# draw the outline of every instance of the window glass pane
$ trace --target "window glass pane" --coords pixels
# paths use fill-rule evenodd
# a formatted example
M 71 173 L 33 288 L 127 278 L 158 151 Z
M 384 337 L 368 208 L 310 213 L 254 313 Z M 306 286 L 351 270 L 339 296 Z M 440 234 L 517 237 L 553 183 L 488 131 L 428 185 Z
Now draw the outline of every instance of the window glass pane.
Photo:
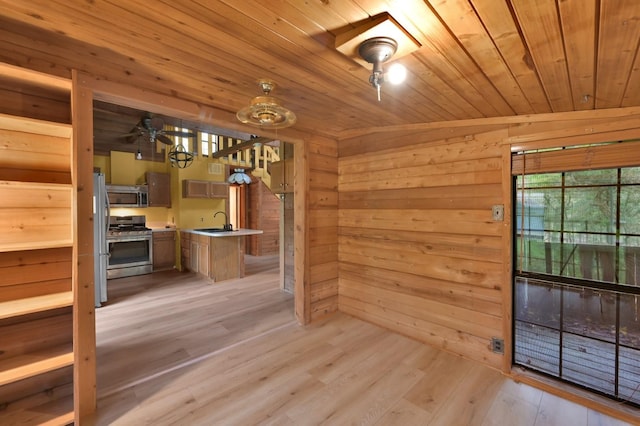
M 606 169 L 602 170 L 596 170 L 574 171 L 565 173 L 565 186 L 602 185 L 615 185 L 617 181 L 617 169 Z
M 619 274 L 621 282 L 629 285 L 640 286 L 640 237 L 622 237 L 622 241 L 619 249 L 620 253 L 620 272 Z
M 624 186 L 620 188 L 620 231 L 624 234 L 633 234 L 640 235 L 640 186 L 632 185 L 634 186 Z
M 629 168 L 625 168 L 621 169 L 621 183 L 626 184 L 636 184 L 640 183 L 640 167 L 633 167 Z
M 596 187 L 594 188 L 568 188 L 565 192 L 564 230 L 575 234 L 568 237 L 575 242 L 585 242 L 607 244 L 615 244 L 616 220 L 617 191 L 615 187 Z M 593 232 L 612 234 L 603 236 L 593 236 Z
M 524 230 L 527 235 L 539 237 L 543 237 L 543 231 L 561 231 L 561 226 L 562 188 L 542 188 L 533 190 L 524 190 L 524 202 L 525 210 L 522 214 L 523 190 L 517 190 L 515 202 L 516 210 L 516 216 L 515 220 L 517 232 L 520 233 L 522 224 L 524 223 Z
M 209 134 L 205 132 L 200 132 L 201 148 L 201 152 L 203 156 L 208 156 L 209 154 Z
M 562 173 L 547 173 L 546 174 L 524 175 L 524 184 L 526 188 L 549 187 L 557 187 L 561 186 L 562 180 Z M 522 188 L 523 176 L 517 176 L 518 180 L 517 188 Z

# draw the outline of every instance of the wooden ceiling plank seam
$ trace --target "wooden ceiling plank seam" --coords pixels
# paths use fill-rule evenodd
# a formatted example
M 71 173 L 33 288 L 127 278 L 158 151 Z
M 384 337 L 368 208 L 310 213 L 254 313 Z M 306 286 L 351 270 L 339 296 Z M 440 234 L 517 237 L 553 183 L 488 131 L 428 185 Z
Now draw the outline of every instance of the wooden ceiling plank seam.
M 248 30 L 257 22 L 268 30 L 274 32 L 264 23 L 268 19 L 281 25 L 280 31 L 272 41 L 280 40 L 279 46 L 285 50 L 291 52 L 289 59 L 296 61 L 289 68 L 308 70 L 308 75 L 302 81 L 294 79 L 298 84 L 313 82 L 310 76 L 317 76 L 321 69 L 323 80 L 319 80 L 314 90 L 320 93 L 327 90 L 325 86 L 329 84 L 353 94 L 355 103 L 365 108 L 372 108 L 360 95 L 364 92 L 363 85 L 368 87 L 368 72 L 362 76 L 363 68 L 357 67 L 360 75 L 353 75 L 356 85 L 351 81 L 344 81 L 333 76 L 340 74 L 346 68 L 340 64 L 346 61 L 350 61 L 336 51 L 323 49 L 319 44 L 306 35 L 302 36 L 299 30 L 294 27 L 291 33 L 286 27 L 287 23 L 280 19 L 279 13 L 261 4 L 254 6 L 245 2 L 235 3 L 233 9 L 237 11 L 237 19 L 233 19 L 237 26 L 239 21 L 247 20 L 247 24 L 243 24 Z M 382 115 L 389 114 L 381 104 L 377 111 Z M 261 42 L 267 38 L 261 33 L 262 37 L 254 39 L 257 42 Z M 266 44 L 264 49 L 268 50 L 272 45 Z M 239 33 L 243 35 L 250 33 L 248 31 Z M 394 119 L 404 119 L 395 115 Z M 400 103 L 403 99 L 395 99 Z M 272 49 L 273 54 L 279 53 Z
M 420 49 L 410 55 L 417 58 L 424 64 L 429 64 L 429 68 L 442 80 L 451 80 L 450 85 L 455 88 L 458 93 L 464 93 L 464 96 L 459 95 L 459 99 L 464 99 L 463 108 L 469 115 L 476 111 L 481 115 L 471 115 L 474 117 L 499 116 L 501 111 L 493 106 L 495 97 L 500 95 L 492 88 L 490 93 L 483 93 L 477 90 L 473 83 L 473 78 L 469 78 L 460 70 L 466 68 L 453 65 L 446 60 L 446 54 L 439 50 L 425 32 L 424 28 L 435 28 L 431 31 L 437 35 L 445 33 L 444 37 L 449 43 L 452 35 L 444 28 L 432 9 L 428 8 L 422 0 L 406 0 L 401 3 L 403 7 L 398 7 L 394 10 L 411 11 L 411 18 L 400 12 L 392 14 L 394 18 L 416 38 L 421 45 Z M 372 14 L 385 10 L 378 0 L 357 0 L 360 5 Z M 450 43 L 451 51 L 460 53 L 462 49 L 456 42 Z M 385 2 L 387 9 L 391 10 L 393 6 L 390 2 Z M 506 105 L 506 101 L 500 99 L 500 103 Z M 422 25 L 415 25 L 414 21 L 420 22 Z M 470 69 L 475 66 L 471 63 Z M 466 56 L 463 52 L 461 56 Z
M 32 56 L 28 56 L 24 61 L 24 65 L 33 64 L 34 62 L 32 58 L 34 57 Z M 316 130 L 316 133 L 326 133 L 323 131 L 325 127 L 318 127 L 318 130 Z M 3 47 L 1 41 L 0 43 L 0 52 L 6 52 L 7 50 L 6 49 L 2 49 L 1 47 Z M 251 129 L 252 132 L 255 133 L 255 129 Z M 0 54 L 0 59 L 3 59 L 1 53 Z M 171 93 L 167 93 L 167 95 L 171 95 L 173 94 Z M 332 136 L 331 134 L 327 134 L 327 136 Z M 44 68 L 47 68 L 45 66 L 49 63 L 45 64 Z M 176 93 L 173 93 L 174 97 Z M 0 37 L 1 40 L 3 38 L 1 37 Z M 0 33 L 1 35 L 1 31 L 0 29 Z M 131 82 L 128 83 L 131 84 Z M 140 87 L 142 86 L 137 86 Z
M 276 81 L 278 86 L 274 92 L 275 96 L 284 99 L 284 96 L 278 94 L 287 92 L 296 93 L 288 87 L 281 83 L 286 77 L 289 81 L 300 82 L 301 79 L 290 79 L 292 77 L 280 76 Z M 242 46 L 242 51 L 248 53 L 252 57 L 262 56 L 266 64 L 270 59 L 265 50 L 256 48 L 250 45 Z M 233 75 L 233 70 L 245 70 L 255 65 L 247 62 L 238 60 L 237 65 L 230 70 L 230 74 Z M 247 85 L 247 82 L 255 83 L 257 79 L 255 72 L 252 76 L 247 75 L 248 78 L 241 79 L 233 85 L 238 86 Z M 203 46 L 197 46 L 191 51 L 214 51 L 216 48 L 215 44 Z M 155 16 L 153 9 L 149 9 L 148 6 L 141 5 L 140 13 L 144 13 Z M 211 67 L 225 68 L 221 63 L 229 63 L 229 61 L 218 61 L 211 64 Z M 179 33 L 189 34 L 186 31 L 193 28 L 192 26 L 185 26 Z M 247 98 L 242 104 L 235 108 L 239 109 L 249 102 L 251 98 Z M 195 39 L 195 33 L 207 30 L 205 28 L 194 31 L 194 35 L 191 39 Z M 257 84 L 256 85 L 255 96 L 260 95 Z M 304 105 L 296 107 L 299 112 L 304 109 Z M 228 44 L 223 40 L 216 44 L 224 45 Z M 293 106 L 296 99 L 292 96 L 290 99 Z M 322 118 L 326 120 L 331 118 L 329 115 Z M 340 100 L 332 97 L 333 101 L 337 102 Z M 306 79 L 302 79 L 304 81 L 312 82 L 312 80 Z M 179 17 L 184 19 L 186 21 L 187 16 Z M 175 17 L 175 9 L 171 15 Z M 236 71 L 238 76 L 243 74 Z M 186 54 L 188 59 L 190 54 Z M 128 5 L 129 9 L 133 6 Z M 233 54 L 238 52 L 229 52 Z M 244 85 L 241 80 L 245 81 Z M 225 74 L 229 75 L 229 71 Z M 316 92 L 321 94 L 324 92 Z
M 131 42 L 129 39 L 128 42 L 123 42 L 124 45 L 129 46 Z M 113 34 L 110 35 L 112 36 L 105 36 L 106 39 L 110 38 L 113 39 Z M 328 116 L 324 119 L 329 119 L 332 118 Z M 141 55 L 137 55 L 140 60 Z M 64 5 L 60 6 L 62 7 L 64 11 Z M 246 102 L 249 102 L 250 99 L 247 99 Z M 157 65 L 164 65 L 161 63 Z M 257 96 L 260 93 L 256 93 Z M 350 122 L 346 120 L 345 120 L 345 122 Z M 96 26 L 94 25 L 93 25 L 92 28 Z M 217 105 L 215 105 L 219 107 L 221 106 Z M 238 107 L 238 108 L 239 109 L 241 106 Z M 372 119 L 372 123 L 373 125 L 373 121 Z
M 468 116 L 476 118 L 496 116 L 501 116 L 500 112 L 494 108 L 492 104 L 484 101 L 482 94 L 473 85 L 471 81 L 467 80 L 464 74 L 459 71 L 456 67 L 446 60 L 446 56 L 426 42 L 420 50 L 412 55 L 425 65 L 425 67 L 438 77 L 438 81 L 446 81 L 448 86 L 452 88 L 457 94 L 457 97 L 465 101 L 457 106 L 463 109 Z M 458 116 L 455 118 L 462 118 Z
M 512 6 L 517 18 L 518 23 L 529 47 L 531 55 L 550 103 L 553 112 L 573 111 L 573 99 L 570 88 L 570 84 L 560 26 L 555 0 L 510 0 Z
M 59 48 L 39 39 L 34 41 L 27 34 L 23 36 L 21 44 L 16 44 L 16 50 L 23 52 L 40 47 L 38 56 L 49 56 L 51 64 L 61 64 L 67 62 L 64 58 L 64 52 L 59 52 Z M 130 66 L 130 61 L 127 59 L 119 66 L 111 60 L 104 58 L 100 59 L 106 63 L 110 63 L 108 67 L 101 66 L 103 68 L 116 69 L 119 75 L 126 75 L 129 84 L 137 86 L 149 85 L 149 80 L 152 84 L 158 84 L 157 88 L 166 86 L 166 82 L 155 79 L 149 79 L 149 75 L 138 78 L 136 73 L 132 72 Z M 86 53 L 80 48 L 73 48 L 70 46 L 65 46 L 72 49 L 76 63 L 67 65 L 69 66 L 64 69 L 66 74 L 70 68 L 77 68 L 90 69 L 92 64 L 101 56 L 95 50 L 91 53 Z M 168 95 L 180 96 L 180 92 L 174 89 L 166 91 Z M 194 89 L 193 93 L 188 94 L 192 96 L 198 94 L 202 95 L 202 90 Z M 18 35 L 11 36 L 13 43 L 19 42 Z M 3 51 L 9 51 L 10 49 L 5 43 Z M 3 40 L 8 40 L 9 36 L 0 38 Z M 29 64 L 29 59 L 24 62 Z M 2 29 L 0 29 L 0 34 L 2 34 Z M 163 90 L 158 90 L 161 94 Z M 103 78 L 107 78 L 106 74 Z
M 392 103 L 396 102 L 403 102 L 405 100 L 397 97 L 387 98 L 384 105 L 371 105 L 364 94 L 368 93 L 366 87 L 362 92 L 358 92 L 358 88 L 354 85 L 354 87 L 350 90 L 356 98 L 354 102 L 351 102 L 351 106 L 356 106 L 369 109 L 376 108 L 376 114 L 378 114 L 378 120 L 383 120 L 383 115 L 391 111 L 397 110 Z M 318 67 L 310 68 L 308 68 L 309 73 L 305 76 L 295 79 L 299 82 L 301 80 L 311 81 L 309 77 L 312 78 L 318 74 L 316 70 Z M 315 89 L 318 90 L 326 91 L 326 82 L 319 82 L 317 83 L 322 86 L 322 89 Z M 412 119 L 416 121 L 421 119 L 422 117 L 417 111 Z M 412 110 L 402 118 L 405 120 L 412 120 L 411 116 Z M 387 118 L 392 121 L 398 119 L 398 115 L 394 115 Z M 316 55 L 311 55 L 310 60 L 317 61 Z M 367 79 L 361 77 L 359 83 L 366 82 Z M 299 60 L 301 56 L 300 54 L 292 55 Z M 422 105 L 427 99 L 422 99 L 418 106 Z M 330 112 L 335 111 L 335 108 L 328 108 L 327 111 Z M 348 117 L 348 108 L 343 109 Z M 367 86 L 369 93 L 372 93 L 370 86 Z M 377 112 L 380 108 L 384 109 L 382 113 Z M 323 63 L 319 63 L 319 68 L 322 67 Z M 334 53 L 336 57 L 340 55 Z M 329 84 L 333 84 L 332 80 Z M 332 120 L 331 118 L 327 118 L 328 120 Z M 296 68 L 303 68 L 299 66 Z
M 430 45 L 432 49 L 448 59 L 450 71 L 462 76 L 479 96 L 478 100 L 473 103 L 475 107 L 481 110 L 486 105 L 495 110 L 496 114 L 486 114 L 487 116 L 494 115 L 513 115 L 514 111 L 494 86 L 488 81 L 487 77 L 468 54 L 462 45 L 447 28 L 429 1 L 425 1 L 429 7 L 424 17 L 420 17 L 426 24 L 420 31 L 423 37 L 415 36 L 423 46 Z M 421 48 L 415 55 L 423 53 Z M 426 54 L 426 60 L 429 61 L 430 56 Z M 417 16 L 410 19 L 418 19 Z M 452 81 L 458 81 L 454 77 Z M 427 28 L 426 32 L 423 28 Z
M 598 54 L 596 92 L 596 108 L 611 108 L 621 106 L 625 92 L 629 84 L 628 77 L 634 64 L 640 36 L 640 2 L 632 0 L 600 0 L 600 21 L 598 39 Z
M 277 10 L 288 11 L 293 10 L 298 11 L 282 16 L 287 16 L 291 20 L 290 16 L 304 16 L 304 19 L 317 26 L 320 31 L 328 32 L 333 37 L 336 35 L 332 32 L 338 28 L 353 27 L 353 23 L 369 18 L 369 14 L 362 8 L 352 1 L 324 2 L 302 2 L 295 0 L 286 0 L 281 3 L 287 3 Z M 327 16 L 329 12 L 332 16 Z M 339 21 L 339 25 L 335 24 Z
M 31 42 L 35 43 L 39 43 L 40 45 L 41 41 L 39 40 L 35 40 Z M 123 68 L 123 73 L 127 73 L 126 68 Z M 95 63 L 95 56 L 93 60 Z M 158 63 L 158 65 L 161 65 L 161 63 Z M 81 54 L 82 54 L 82 52 L 78 52 Z M 129 61 L 131 61 L 130 58 Z M 143 51 L 142 49 L 141 51 Z M 90 57 L 89 55 L 88 57 Z M 88 61 L 87 62 L 88 64 Z
M 323 118 L 327 120 L 333 118 L 329 115 Z M 250 99 L 248 97 L 245 102 L 248 103 Z M 345 123 L 347 123 L 350 121 L 346 120 L 345 119 Z M 373 118 L 371 123 L 373 124 L 374 121 Z M 255 94 L 258 95 L 257 90 Z M 167 82 L 163 83 L 166 84 L 166 83 Z M 239 106 L 238 109 L 240 108 Z M 256 87 L 257 88 L 257 84 Z M 209 101 L 208 103 L 210 103 Z M 242 106 L 244 106 L 243 104 Z
M 423 64 L 424 70 L 420 75 L 416 76 L 420 78 L 433 94 L 433 99 L 437 101 L 440 106 L 454 119 L 464 116 L 469 116 L 479 118 L 485 115 L 473 106 L 468 100 L 460 96 L 458 92 L 440 77 L 439 73 L 431 69 L 430 64 L 424 64 L 422 60 L 416 55 L 412 55 L 411 59 Z
M 524 114 L 533 113 L 534 111 L 508 67 L 487 32 L 479 17 L 468 0 L 443 0 L 439 2 L 432 2 L 432 6 L 460 42 L 470 57 L 484 73 L 499 93 L 517 114 Z
M 630 107 L 640 104 L 640 44 L 639 44 L 635 54 L 635 60 L 629 75 L 628 82 L 623 98 L 622 102 L 621 107 Z
M 243 128 L 235 119 L 235 112 L 260 93 L 254 80 L 259 77 L 271 77 L 279 86 L 273 94 L 300 117 L 291 134 L 320 133 L 332 138 L 347 135 L 388 133 L 392 129 L 429 129 L 432 123 L 459 128 L 473 122 L 486 128 L 525 119 L 537 122 L 544 119 L 530 115 L 592 110 L 609 117 L 609 109 L 640 105 L 640 2 L 632 0 L 346 0 L 340 2 L 283 0 L 264 1 L 254 0 L 191 0 L 187 2 L 159 1 L 148 3 L 101 0 L 92 2 L 55 0 L 3 0 L 0 4 L 0 61 L 68 79 L 72 69 L 77 69 L 105 90 L 110 85 L 127 86 L 156 100 L 161 95 L 192 103 L 188 117 L 229 125 L 233 129 Z M 409 81 L 403 86 L 383 85 L 383 102 L 375 103 L 375 92 L 367 81 L 371 71 L 336 51 L 333 34 L 381 12 L 387 12 L 423 45 L 417 52 L 400 59 L 409 66 Z M 522 98 L 512 102 L 508 94 L 522 92 Z M 122 96 L 110 99 L 132 106 Z M 150 102 L 139 101 L 136 105 L 154 108 Z M 531 109 L 525 114 L 520 108 L 528 103 Z M 590 89 L 592 96 L 581 102 Z
M 567 59 L 567 65 L 575 110 L 584 110 L 593 109 L 595 105 L 594 97 L 595 91 L 595 72 L 596 62 L 595 53 L 597 48 L 596 29 L 596 22 L 597 0 L 566 0 L 558 3 L 562 31 Z
M 528 48 L 523 41 L 510 9 L 506 3 L 489 0 L 470 0 L 472 5 L 483 25 L 493 41 L 507 67 L 508 67 L 527 100 L 532 107 L 534 113 L 547 113 L 552 111 L 536 71 L 527 59 L 530 55 Z

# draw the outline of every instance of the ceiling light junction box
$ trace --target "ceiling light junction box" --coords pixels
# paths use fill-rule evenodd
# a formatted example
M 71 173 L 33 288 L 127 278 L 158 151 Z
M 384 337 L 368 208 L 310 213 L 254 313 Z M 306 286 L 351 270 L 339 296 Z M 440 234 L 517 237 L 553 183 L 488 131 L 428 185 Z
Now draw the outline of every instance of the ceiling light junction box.
M 360 23 L 356 24 L 355 28 L 346 31 L 337 35 L 335 39 L 335 48 L 343 54 L 357 62 L 367 69 L 370 68 L 370 64 L 360 56 L 359 51 L 360 45 L 367 40 L 380 37 L 393 39 L 397 44 L 397 49 L 393 56 L 396 59 L 409 54 L 415 51 L 421 47 L 420 43 L 406 30 L 386 11 Z

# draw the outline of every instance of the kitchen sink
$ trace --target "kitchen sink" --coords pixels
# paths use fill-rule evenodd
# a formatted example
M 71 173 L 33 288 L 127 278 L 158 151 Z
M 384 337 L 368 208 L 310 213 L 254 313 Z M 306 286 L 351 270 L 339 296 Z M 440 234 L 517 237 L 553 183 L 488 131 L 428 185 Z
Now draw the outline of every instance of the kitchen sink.
M 233 230 L 221 228 L 198 228 L 200 229 L 195 229 L 195 231 L 206 232 L 233 232 Z

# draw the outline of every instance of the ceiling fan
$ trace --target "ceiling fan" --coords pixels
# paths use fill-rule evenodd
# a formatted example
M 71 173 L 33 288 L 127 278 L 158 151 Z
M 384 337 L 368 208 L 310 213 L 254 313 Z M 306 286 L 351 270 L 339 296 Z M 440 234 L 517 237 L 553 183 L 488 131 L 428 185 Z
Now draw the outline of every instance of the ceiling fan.
M 128 143 L 132 143 L 144 136 L 150 143 L 154 143 L 157 141 L 169 145 L 173 145 L 174 141 L 168 136 L 187 137 L 196 137 L 195 133 L 189 131 L 167 130 L 164 127 L 164 120 L 150 113 L 146 113 L 129 133 L 122 135 L 126 139 Z

